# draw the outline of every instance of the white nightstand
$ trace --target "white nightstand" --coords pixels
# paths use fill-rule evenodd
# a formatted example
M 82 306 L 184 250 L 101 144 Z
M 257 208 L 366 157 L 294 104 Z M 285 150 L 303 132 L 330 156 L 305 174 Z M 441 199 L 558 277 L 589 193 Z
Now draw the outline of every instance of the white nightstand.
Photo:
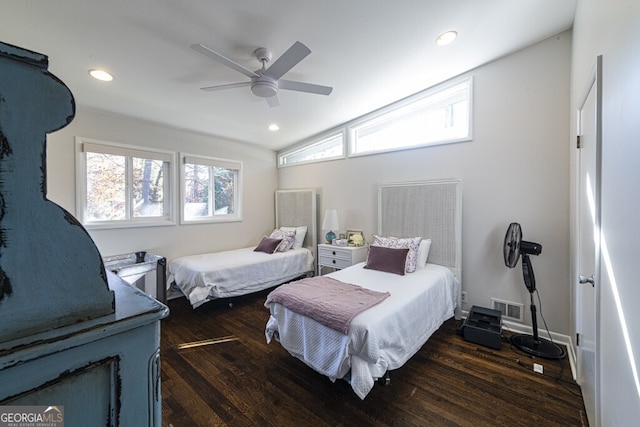
M 367 256 L 367 246 L 358 246 L 360 247 L 351 246 L 341 247 L 328 244 L 318 244 L 318 274 L 322 276 L 322 267 L 329 267 L 335 269 L 342 269 L 361 262 L 365 261 Z

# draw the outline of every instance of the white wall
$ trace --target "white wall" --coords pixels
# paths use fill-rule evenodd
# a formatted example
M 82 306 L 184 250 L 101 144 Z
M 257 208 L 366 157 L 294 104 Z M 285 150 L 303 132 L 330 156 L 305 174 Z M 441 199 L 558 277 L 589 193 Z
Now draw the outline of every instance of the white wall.
M 640 286 L 637 273 L 638 255 L 635 247 L 640 237 L 640 227 L 638 223 L 640 170 L 639 166 L 640 152 L 640 28 L 640 2 L 627 0 L 611 0 L 606 2 L 594 0 L 582 0 L 578 2 L 574 30 L 571 109 L 574 118 L 579 97 L 597 55 L 603 54 L 602 203 L 602 232 L 610 258 L 610 268 L 604 262 L 600 287 L 600 331 L 598 339 L 600 351 L 600 418 L 597 426 L 622 426 L 637 425 L 640 417 L 640 385 L 637 380 L 640 367 L 640 311 L 637 306 L 640 299 Z M 625 327 L 628 333 L 625 339 Z
M 172 259 L 177 256 L 249 246 L 257 243 L 262 236 L 272 230 L 274 225 L 274 192 L 277 188 L 277 174 L 275 168 L 275 155 L 272 151 L 241 143 L 170 128 L 154 123 L 78 108 L 76 116 L 70 125 L 48 136 L 47 151 L 47 162 L 48 198 L 57 203 L 75 215 L 75 136 L 79 136 L 133 145 L 226 158 L 243 161 L 243 185 L 244 220 L 240 222 L 199 225 L 184 225 L 102 230 L 91 230 L 91 235 L 103 256 L 122 254 L 142 250 Z
M 511 221 L 521 222 L 525 239 L 543 244 L 542 254 L 532 260 L 542 301 L 542 311 L 551 331 L 566 334 L 570 332 L 569 251 L 569 180 L 567 140 L 569 133 L 569 85 L 571 34 L 567 32 L 467 73 L 474 76 L 474 138 L 472 142 L 403 151 L 279 169 L 280 188 L 317 188 L 321 214 L 325 208 L 337 208 L 342 229 L 363 229 L 368 239 L 377 231 L 377 184 L 385 183 L 461 177 L 463 185 L 463 290 L 468 292 L 469 305 L 489 306 L 491 296 L 525 304 L 526 323 L 530 325 L 529 296 L 523 284 L 521 267 L 510 270 L 503 265 L 502 246 L 507 227 Z

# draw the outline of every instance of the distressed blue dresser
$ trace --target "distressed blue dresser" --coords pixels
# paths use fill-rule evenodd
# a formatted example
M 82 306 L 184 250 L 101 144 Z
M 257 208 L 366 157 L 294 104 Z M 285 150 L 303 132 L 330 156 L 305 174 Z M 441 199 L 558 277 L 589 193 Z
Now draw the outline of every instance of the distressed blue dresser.
M 65 426 L 144 426 L 161 425 L 160 364 L 159 358 L 160 320 L 168 314 L 167 307 L 105 270 L 101 255 L 88 233 L 72 215 L 46 197 L 46 134 L 66 126 L 75 116 L 75 102 L 70 90 L 48 71 L 48 58 L 43 55 L 0 42 L 0 405 L 42 405 L 63 407 Z

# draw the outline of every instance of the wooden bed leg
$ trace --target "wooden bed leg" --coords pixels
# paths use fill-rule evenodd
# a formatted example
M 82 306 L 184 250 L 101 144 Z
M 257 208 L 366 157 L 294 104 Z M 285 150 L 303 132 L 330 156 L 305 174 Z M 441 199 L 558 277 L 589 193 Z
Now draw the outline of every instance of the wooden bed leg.
M 378 379 L 377 381 L 380 385 L 385 386 L 391 385 L 390 384 L 391 381 L 390 376 L 388 371 L 386 372 L 385 372 L 384 376 Z

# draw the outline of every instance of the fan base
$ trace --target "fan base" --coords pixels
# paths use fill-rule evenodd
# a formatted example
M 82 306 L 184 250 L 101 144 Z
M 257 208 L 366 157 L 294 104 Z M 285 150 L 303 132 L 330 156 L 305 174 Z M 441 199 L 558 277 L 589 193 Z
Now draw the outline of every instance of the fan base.
M 524 334 L 518 334 L 511 336 L 510 341 L 515 347 L 526 353 L 536 356 L 549 359 L 563 359 L 566 354 L 564 349 L 558 345 L 550 341 L 539 337 L 536 343 L 533 336 Z

